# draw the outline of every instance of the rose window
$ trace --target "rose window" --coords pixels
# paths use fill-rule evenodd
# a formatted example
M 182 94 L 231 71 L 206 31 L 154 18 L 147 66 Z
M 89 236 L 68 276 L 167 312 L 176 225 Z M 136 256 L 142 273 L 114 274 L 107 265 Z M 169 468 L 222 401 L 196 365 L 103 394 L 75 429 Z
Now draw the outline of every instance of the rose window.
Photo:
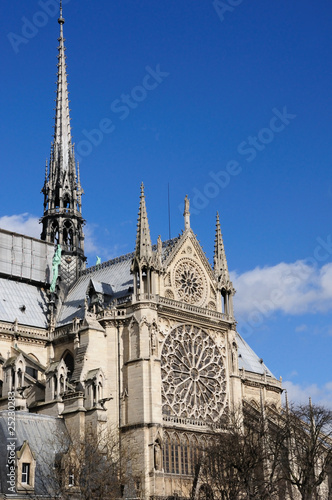
M 226 401 L 226 383 L 224 367 L 220 350 L 208 334 L 198 327 L 185 325 L 177 328 L 169 334 L 164 343 L 161 356 L 162 382 L 163 413 L 184 418 L 201 419 L 209 421 L 217 421 L 223 413 Z
M 187 261 L 181 261 L 177 266 L 175 270 L 175 286 L 179 299 L 185 302 L 190 304 L 194 304 L 202 302 L 204 294 L 204 280 L 200 270 L 198 266 L 192 261 L 185 260 Z

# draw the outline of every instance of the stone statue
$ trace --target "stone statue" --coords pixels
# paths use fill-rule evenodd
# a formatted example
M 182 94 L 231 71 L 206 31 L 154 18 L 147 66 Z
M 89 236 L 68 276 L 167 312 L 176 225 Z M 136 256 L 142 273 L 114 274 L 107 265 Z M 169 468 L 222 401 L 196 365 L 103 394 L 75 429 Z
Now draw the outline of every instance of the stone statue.
M 101 258 L 98 256 L 96 256 L 97 260 L 95 266 L 97 267 L 101 265 Z
M 185 213 L 188 213 L 189 211 L 190 205 L 190 201 L 188 197 L 188 195 L 185 196 L 184 205 L 184 209 Z
M 153 355 L 156 351 L 157 345 L 157 339 L 156 330 L 154 326 L 151 333 L 151 352 Z
M 190 227 L 190 210 L 189 212 L 190 206 L 190 201 L 188 197 L 188 195 L 185 196 L 184 205 L 184 212 L 183 214 L 185 222 L 185 230 L 189 229 Z
M 62 252 L 60 244 L 58 244 L 57 249 L 55 252 L 52 263 L 52 280 L 50 288 L 50 292 L 54 293 L 58 276 L 58 269 L 61 262 L 61 252 Z
M 154 444 L 154 466 L 155 470 L 160 471 L 162 468 L 161 451 L 161 447 L 159 441 L 156 441 Z

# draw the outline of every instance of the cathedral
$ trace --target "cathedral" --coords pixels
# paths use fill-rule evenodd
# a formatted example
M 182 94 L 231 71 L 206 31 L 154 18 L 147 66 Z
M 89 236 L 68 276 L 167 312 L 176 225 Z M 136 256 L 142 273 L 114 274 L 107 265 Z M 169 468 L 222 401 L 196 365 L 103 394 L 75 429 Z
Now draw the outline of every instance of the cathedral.
M 258 408 L 262 400 L 277 409 L 281 404 L 282 385 L 237 332 L 233 308 L 234 288 L 230 279 L 218 213 L 216 218 L 213 268 L 209 263 L 191 227 L 189 198 L 184 199 L 183 226 L 174 240 L 151 242 L 146 198 L 143 183 L 139 190 L 137 231 L 132 240 L 133 252 L 87 268 L 84 247 L 84 221 L 82 213 L 82 186 L 71 134 L 64 39 L 64 19 L 60 8 L 56 107 L 54 136 L 42 191 L 44 198 L 40 240 L 0 229 L 0 498 L 22 498 L 48 494 L 45 482 L 45 466 L 41 459 L 43 443 L 56 462 L 56 447 L 61 435 L 77 436 L 83 441 L 109 427 L 116 436 L 119 455 L 126 463 L 128 481 L 121 490 L 122 498 L 164 499 L 174 497 L 191 498 L 196 456 L 213 428 L 218 426 L 226 412 L 241 406 L 245 400 Z M 66 488 L 75 492 L 75 476 L 69 471 L 63 480 Z M 54 451 L 47 445 L 50 435 L 54 440 Z M 197 491 L 205 485 L 197 481 Z

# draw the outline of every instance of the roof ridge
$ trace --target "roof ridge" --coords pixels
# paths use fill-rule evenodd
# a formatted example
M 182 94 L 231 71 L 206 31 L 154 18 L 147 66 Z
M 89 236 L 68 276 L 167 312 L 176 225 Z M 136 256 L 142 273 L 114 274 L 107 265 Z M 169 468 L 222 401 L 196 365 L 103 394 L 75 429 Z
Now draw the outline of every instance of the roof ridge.
M 81 272 L 81 276 L 91 274 L 98 270 L 108 267 L 109 267 L 120 262 L 126 261 L 134 257 L 134 252 L 129 253 L 104 262 L 100 264 L 92 266 L 86 269 Z
M 110 260 L 103 262 L 100 264 L 92 266 L 86 269 L 81 272 L 81 276 L 83 276 L 91 274 L 98 270 L 106 268 L 116 264 L 122 262 L 129 260 L 129 259 L 134 257 L 135 253 L 136 252 L 131 252 L 114 258 Z M 175 243 L 179 238 L 179 236 L 166 240 L 162 242 L 162 247 L 165 248 Z M 156 250 L 157 248 L 157 244 L 153 244 L 151 249 Z

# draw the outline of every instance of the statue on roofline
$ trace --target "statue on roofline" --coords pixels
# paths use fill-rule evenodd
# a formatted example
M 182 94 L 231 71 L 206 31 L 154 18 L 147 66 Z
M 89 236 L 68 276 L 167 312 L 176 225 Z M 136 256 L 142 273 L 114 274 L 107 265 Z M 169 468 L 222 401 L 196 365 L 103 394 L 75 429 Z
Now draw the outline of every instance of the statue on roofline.
M 57 248 L 54 255 L 52 262 L 52 281 L 51 283 L 50 290 L 53 294 L 55 291 L 56 284 L 58 277 L 58 272 L 59 266 L 61 262 L 61 252 L 62 252 L 60 244 L 58 244 Z

